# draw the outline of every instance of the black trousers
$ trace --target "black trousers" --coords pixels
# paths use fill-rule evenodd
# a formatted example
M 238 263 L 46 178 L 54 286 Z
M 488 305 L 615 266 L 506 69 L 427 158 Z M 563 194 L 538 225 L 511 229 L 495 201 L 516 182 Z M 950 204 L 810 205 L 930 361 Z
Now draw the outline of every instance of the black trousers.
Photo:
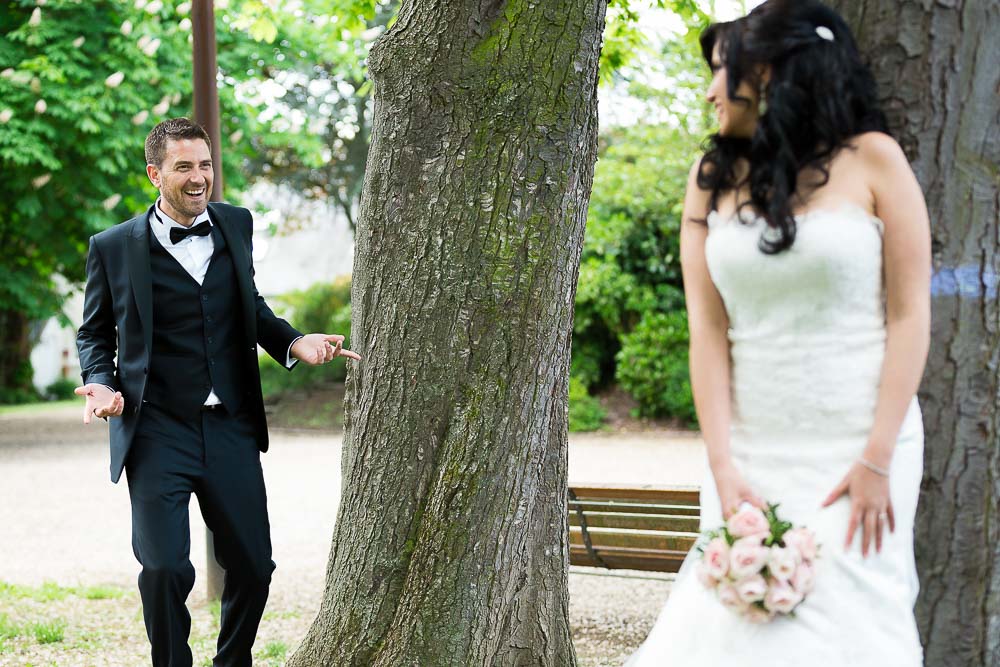
M 192 492 L 197 496 L 205 523 L 214 533 L 216 557 L 225 572 L 217 653 L 212 664 L 217 667 L 250 667 L 252 648 L 268 594 L 273 567 L 264 482 L 251 419 L 245 414 L 230 415 L 223 409 L 202 412 L 190 419 L 182 419 L 148 402 L 144 407 L 126 465 L 132 512 L 133 551 L 142 568 L 138 581 L 153 667 L 191 667 L 192 655 L 188 643 L 191 621 L 185 602 L 194 585 L 195 573 L 189 558 L 190 548 L 189 505 Z

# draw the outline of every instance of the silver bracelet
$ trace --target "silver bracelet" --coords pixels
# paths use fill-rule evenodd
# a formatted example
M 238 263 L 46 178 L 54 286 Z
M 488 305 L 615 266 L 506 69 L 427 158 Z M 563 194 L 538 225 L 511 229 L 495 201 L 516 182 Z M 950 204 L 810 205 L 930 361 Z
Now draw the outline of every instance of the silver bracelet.
M 870 462 L 863 457 L 859 457 L 857 460 L 859 463 L 871 471 L 881 476 L 886 477 L 890 476 L 889 470 L 878 466 Z

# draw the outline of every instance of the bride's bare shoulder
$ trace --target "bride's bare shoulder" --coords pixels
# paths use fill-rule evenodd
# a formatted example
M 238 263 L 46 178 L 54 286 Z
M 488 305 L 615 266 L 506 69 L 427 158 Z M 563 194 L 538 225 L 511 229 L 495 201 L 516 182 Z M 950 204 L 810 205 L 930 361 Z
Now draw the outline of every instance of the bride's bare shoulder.
M 902 148 L 896 140 L 888 134 L 876 131 L 871 131 L 856 135 L 849 140 L 849 145 L 856 149 L 856 157 L 869 166 L 878 167 L 900 162 L 909 163 Z

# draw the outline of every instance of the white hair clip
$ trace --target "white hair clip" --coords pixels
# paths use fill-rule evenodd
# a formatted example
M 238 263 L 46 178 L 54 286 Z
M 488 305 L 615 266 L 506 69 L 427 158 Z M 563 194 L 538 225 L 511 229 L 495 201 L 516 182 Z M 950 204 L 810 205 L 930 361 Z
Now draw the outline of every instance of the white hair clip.
M 824 26 L 817 26 L 815 30 L 818 36 L 825 40 L 830 41 L 834 41 L 834 34 L 828 27 Z

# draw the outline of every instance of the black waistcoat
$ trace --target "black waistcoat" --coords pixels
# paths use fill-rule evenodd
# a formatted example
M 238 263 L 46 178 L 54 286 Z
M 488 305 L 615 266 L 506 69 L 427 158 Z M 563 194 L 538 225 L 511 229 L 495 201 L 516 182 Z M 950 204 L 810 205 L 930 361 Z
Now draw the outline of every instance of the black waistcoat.
M 217 226 L 213 224 L 212 233 L 215 249 L 202 285 L 198 284 L 150 232 L 150 252 L 153 305 L 153 325 L 147 400 L 181 416 L 192 415 L 198 411 L 212 389 L 232 414 L 238 410 L 245 396 L 247 384 L 245 361 L 240 353 L 246 348 L 245 334 L 241 327 L 242 310 L 233 263 L 224 239 Z

